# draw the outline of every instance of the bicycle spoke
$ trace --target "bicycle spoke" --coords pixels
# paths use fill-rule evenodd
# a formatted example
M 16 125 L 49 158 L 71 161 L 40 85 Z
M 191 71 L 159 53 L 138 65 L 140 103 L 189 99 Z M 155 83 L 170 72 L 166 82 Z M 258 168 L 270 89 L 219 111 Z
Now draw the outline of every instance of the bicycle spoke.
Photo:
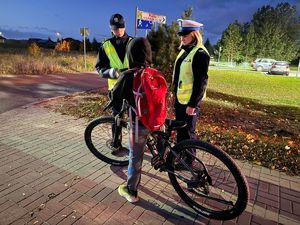
M 128 165 L 128 150 L 129 134 L 126 122 L 122 123 L 120 129 L 120 133 L 115 141 L 113 141 L 114 136 L 112 126 L 116 120 L 112 117 L 101 117 L 96 119 L 89 123 L 85 131 L 85 141 L 89 149 L 95 156 L 101 160 L 105 161 L 107 163 L 118 166 L 124 166 Z
M 207 212 L 212 212 L 212 214 L 219 212 L 230 211 L 239 211 L 234 208 L 239 198 L 239 193 L 237 181 L 228 167 L 224 163 L 224 162 L 201 146 L 194 146 L 190 148 L 184 148 L 178 153 L 172 153 L 174 171 L 169 172 L 169 176 L 175 188 L 186 202 L 201 209 L 200 214 L 203 209 Z M 189 165 L 182 163 L 180 167 L 175 166 L 182 161 L 186 160 L 193 163 Z
M 128 133 L 127 129 L 122 129 L 122 144 L 123 148 L 118 150 L 113 154 L 114 149 L 111 145 L 113 139 L 112 136 L 112 129 L 111 124 L 103 124 L 103 125 L 95 127 L 92 133 L 92 141 L 96 149 L 103 155 L 112 159 L 121 160 L 128 160 Z

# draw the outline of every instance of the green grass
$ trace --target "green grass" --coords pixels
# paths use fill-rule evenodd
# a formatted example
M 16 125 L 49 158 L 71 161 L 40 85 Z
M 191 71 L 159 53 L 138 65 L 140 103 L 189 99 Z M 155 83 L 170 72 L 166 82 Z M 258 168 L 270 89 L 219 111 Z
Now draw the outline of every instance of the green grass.
M 261 73 L 253 72 L 238 71 L 228 70 L 209 70 L 209 89 L 215 92 L 220 93 L 226 93 L 226 95 L 239 97 L 250 100 L 263 105 L 269 105 L 297 107 L 300 107 L 300 79 L 295 77 L 275 76 L 265 75 Z
M 231 70 L 211 70 L 209 72 L 209 83 L 206 100 L 204 102 L 202 109 L 203 114 L 202 121 L 198 124 L 199 136 L 201 139 L 216 144 L 235 158 L 248 160 L 271 169 L 276 169 L 287 172 L 288 174 L 299 175 L 299 145 L 300 129 L 299 125 L 300 117 L 300 78 L 281 76 L 271 76 L 256 72 Z
M 298 71 L 298 65 L 294 65 L 296 66 L 292 65 L 292 67 L 290 64 L 290 70 L 293 71 Z

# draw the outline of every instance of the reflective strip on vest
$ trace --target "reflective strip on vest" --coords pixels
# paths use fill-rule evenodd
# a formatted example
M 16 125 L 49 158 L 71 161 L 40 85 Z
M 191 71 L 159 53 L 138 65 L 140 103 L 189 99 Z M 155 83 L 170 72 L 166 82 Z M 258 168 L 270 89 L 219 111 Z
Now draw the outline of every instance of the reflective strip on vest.
M 127 55 L 126 53 L 125 55 L 124 62 L 121 61 L 114 47 L 110 41 L 109 40 L 105 42 L 104 41 L 103 48 L 110 62 L 110 67 L 112 68 L 121 69 L 128 68 L 129 66 Z M 108 90 L 111 90 L 114 85 L 117 81 L 117 79 L 108 79 Z M 132 38 L 128 39 L 131 40 L 131 39 Z M 129 44 L 129 41 L 128 42 Z
M 202 45 L 196 45 L 186 57 L 181 64 L 180 67 L 178 82 L 177 89 L 177 98 L 180 104 L 188 104 L 189 101 L 192 94 L 193 86 L 193 75 L 192 66 L 193 58 L 198 49 L 202 48 L 208 55 L 208 52 L 204 46 Z M 181 50 L 176 59 L 175 64 L 176 65 L 177 61 L 185 51 L 186 50 Z M 174 76 L 175 69 L 175 65 L 173 74 Z

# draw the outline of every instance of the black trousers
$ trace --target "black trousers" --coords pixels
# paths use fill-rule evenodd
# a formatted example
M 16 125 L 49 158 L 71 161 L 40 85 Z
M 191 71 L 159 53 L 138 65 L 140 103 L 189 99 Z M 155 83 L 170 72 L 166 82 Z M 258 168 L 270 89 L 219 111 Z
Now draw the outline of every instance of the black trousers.
M 200 109 L 198 105 L 195 109 L 195 114 L 197 115 L 187 115 L 186 112 L 187 105 L 180 104 L 176 98 L 174 108 L 175 108 L 175 112 L 176 120 L 183 121 L 184 121 L 188 124 L 187 125 L 185 128 L 178 130 L 177 135 L 177 143 L 187 139 L 197 139 L 196 132 L 195 134 L 196 124 L 198 119 L 200 115 Z M 192 159 L 189 157 L 187 157 L 187 162 L 190 163 L 191 163 Z M 195 155 L 195 151 L 192 149 L 191 148 L 191 152 L 194 156 Z

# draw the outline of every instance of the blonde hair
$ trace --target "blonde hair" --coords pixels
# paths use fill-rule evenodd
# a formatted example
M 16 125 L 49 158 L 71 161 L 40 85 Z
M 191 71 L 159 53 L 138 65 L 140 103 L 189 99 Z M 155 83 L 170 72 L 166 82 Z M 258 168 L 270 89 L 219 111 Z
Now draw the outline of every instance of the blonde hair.
M 190 33 L 192 35 L 194 42 L 196 39 L 196 46 L 201 45 L 203 44 L 203 40 L 202 35 L 199 30 L 195 30 Z M 182 46 L 182 43 L 180 43 L 179 50 Z

